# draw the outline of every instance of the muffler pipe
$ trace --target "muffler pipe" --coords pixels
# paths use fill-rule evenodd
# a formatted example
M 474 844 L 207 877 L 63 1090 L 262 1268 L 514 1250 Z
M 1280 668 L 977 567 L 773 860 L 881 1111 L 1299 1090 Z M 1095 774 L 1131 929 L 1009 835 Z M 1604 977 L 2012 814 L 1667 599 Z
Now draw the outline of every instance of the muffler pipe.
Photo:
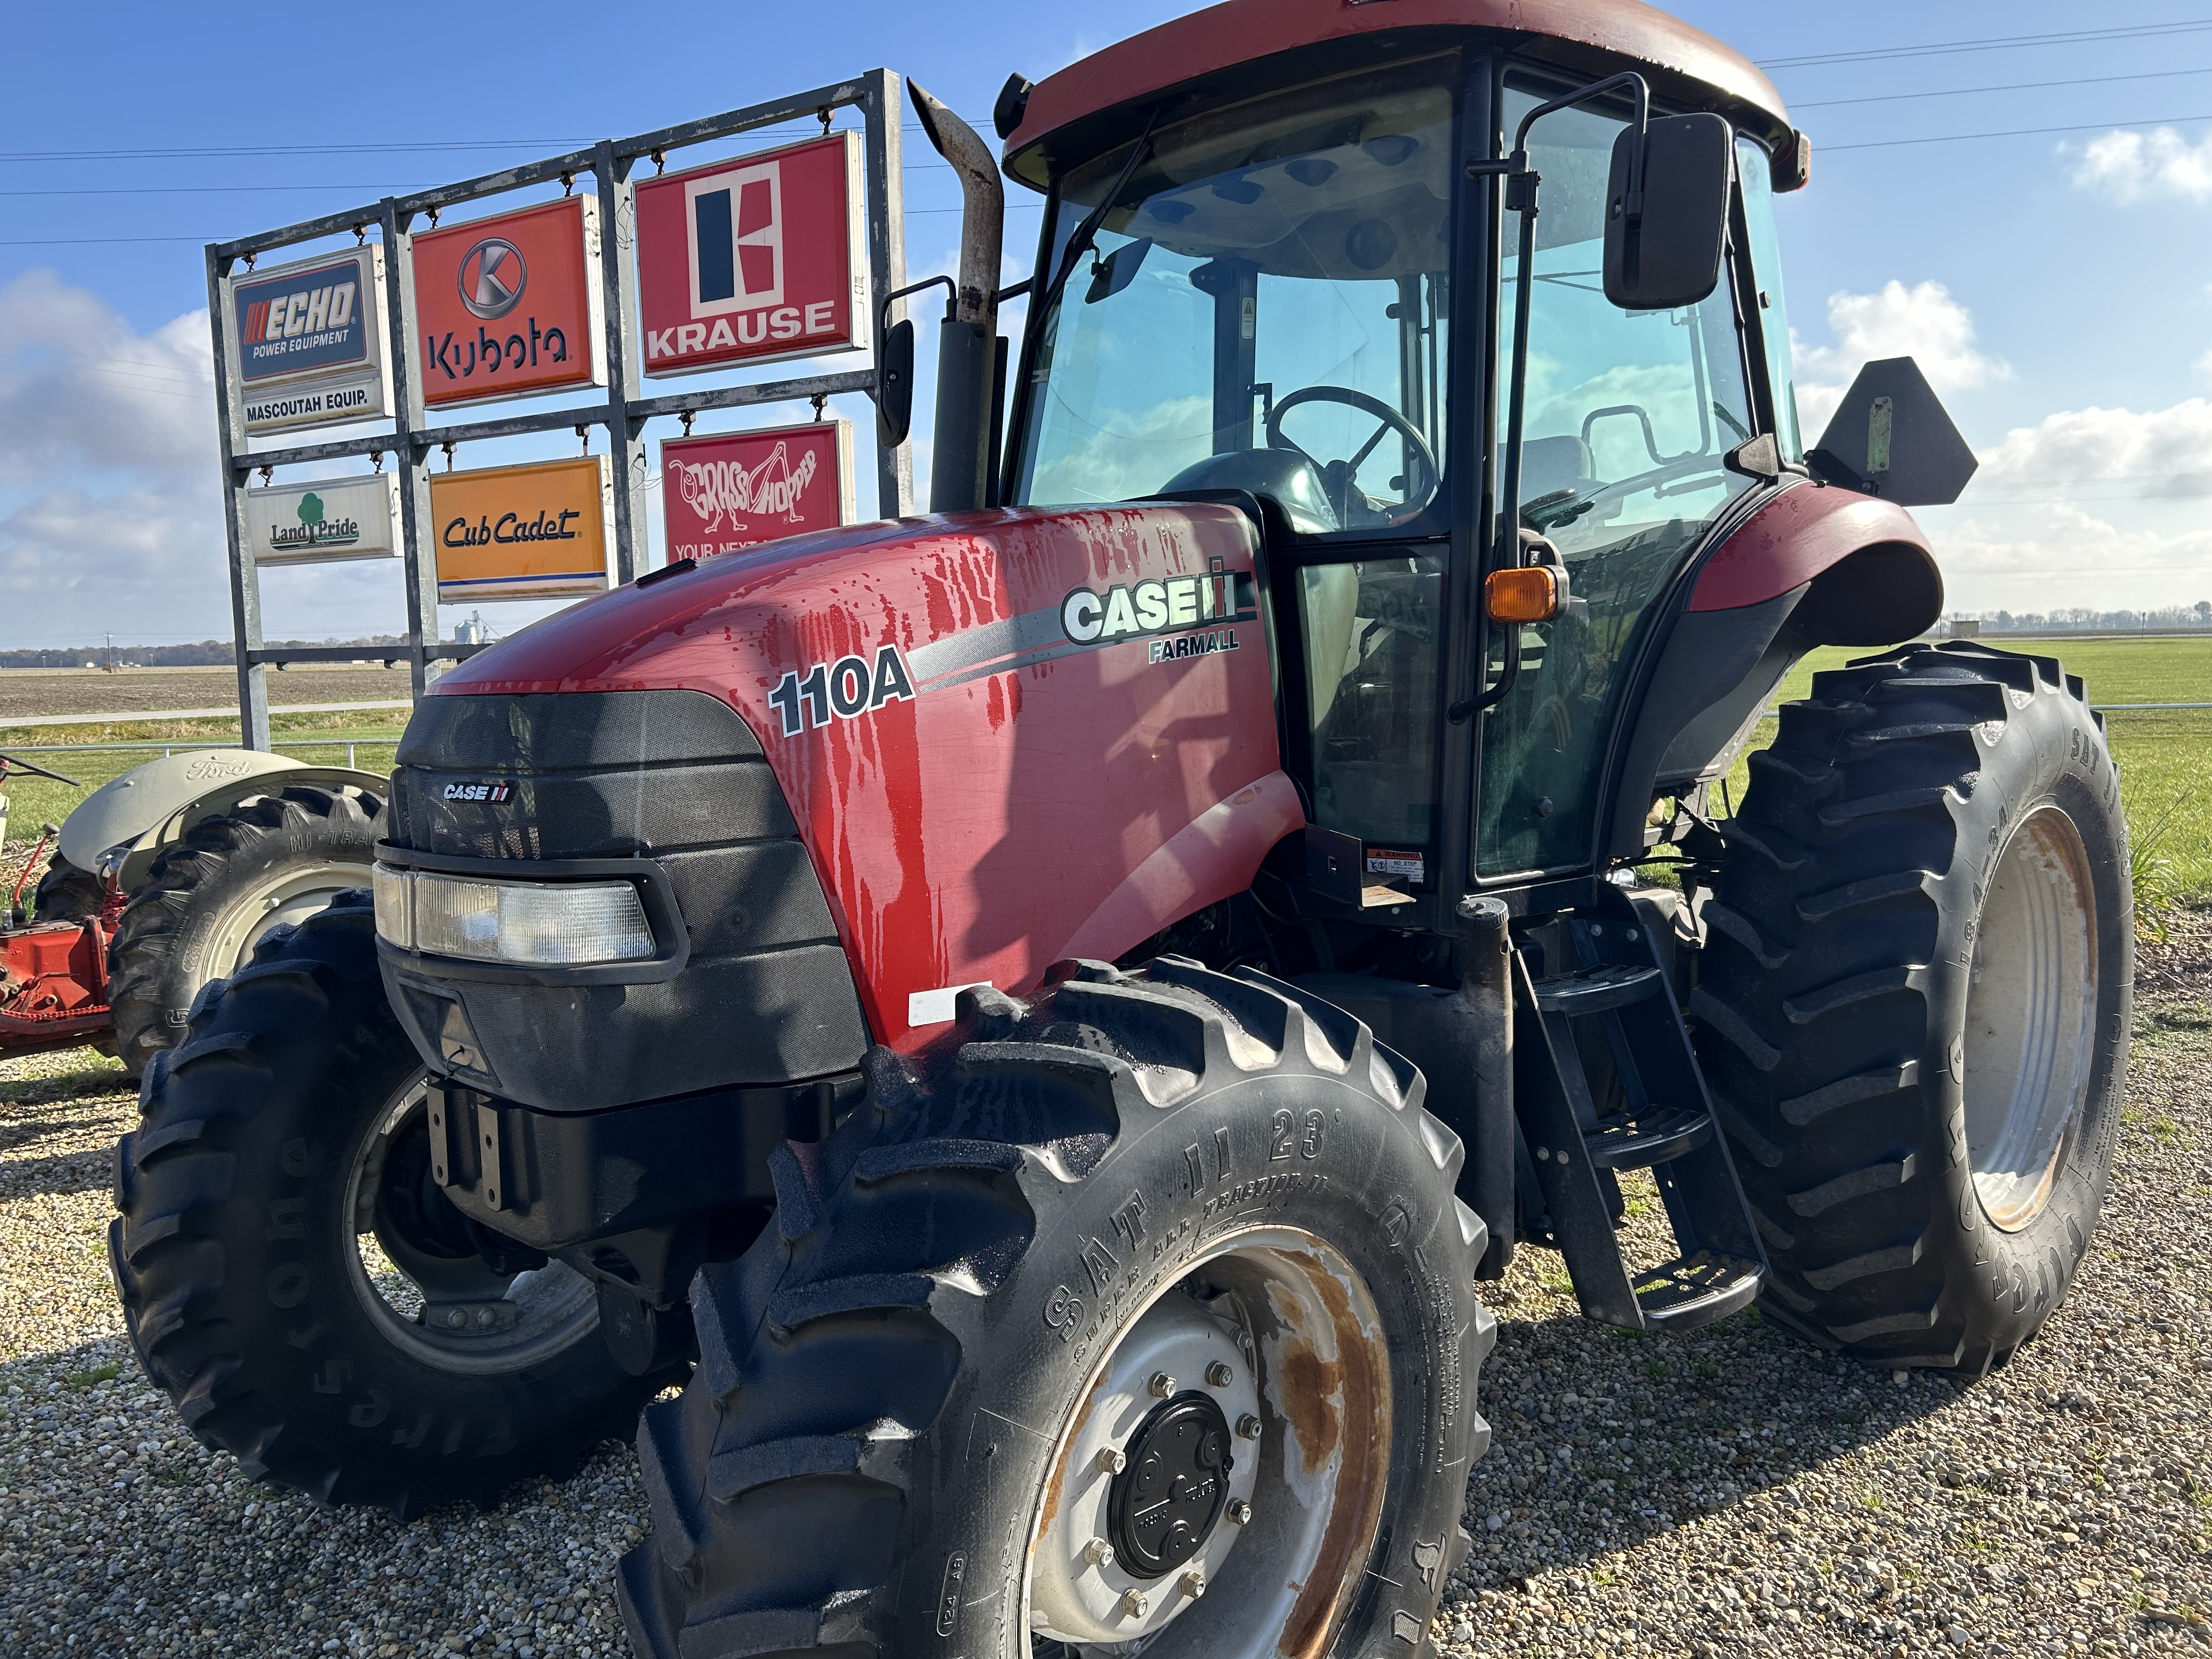
M 1003 186 L 992 151 L 971 126 L 909 78 L 907 85 L 926 136 L 958 177 L 963 194 L 962 239 L 956 298 L 942 326 L 929 494 L 932 512 L 950 512 L 981 507 L 989 500 L 994 388 L 998 361 L 996 331 L 1005 205 Z

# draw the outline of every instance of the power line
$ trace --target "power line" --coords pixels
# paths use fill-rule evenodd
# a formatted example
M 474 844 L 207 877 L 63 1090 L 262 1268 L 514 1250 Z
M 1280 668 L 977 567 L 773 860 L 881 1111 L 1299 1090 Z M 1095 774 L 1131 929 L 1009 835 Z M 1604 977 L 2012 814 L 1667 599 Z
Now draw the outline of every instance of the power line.
M 1844 151 L 1957 142 L 1997 137 L 2037 136 L 2094 131 L 2128 131 L 2141 127 L 2172 126 L 2212 120 L 2212 114 L 2116 123 L 2109 121 L 2069 125 L 1981 131 L 1901 139 L 1817 146 L 1817 154 L 1832 155 Z
M 1994 86 L 1875 95 L 1863 97 L 1791 102 L 1793 109 L 1810 109 L 2033 89 L 2070 88 L 2080 86 L 2198 76 L 2212 74 L 2212 67 L 2197 69 L 1998 85 Z M 30 192 L 0 192 L 5 194 Z
M 1759 68 L 1791 69 L 1839 64 L 1899 59 L 1990 50 L 2158 38 L 2212 31 L 2212 20 L 2196 20 L 2169 24 L 2128 26 L 2079 31 L 2004 37 L 1991 37 L 1915 46 L 1866 49 L 1760 60 Z

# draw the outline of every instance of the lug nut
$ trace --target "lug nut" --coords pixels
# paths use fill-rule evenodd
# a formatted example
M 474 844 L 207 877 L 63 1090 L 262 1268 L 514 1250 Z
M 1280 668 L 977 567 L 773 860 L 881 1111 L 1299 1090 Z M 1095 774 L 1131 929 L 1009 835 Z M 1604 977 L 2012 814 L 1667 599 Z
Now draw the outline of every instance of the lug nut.
M 1085 1560 L 1094 1566 L 1103 1567 L 1111 1565 L 1115 1553 L 1110 1543 L 1103 1538 L 1094 1537 L 1084 1547 L 1083 1554 Z
M 1208 1366 L 1206 1375 L 1206 1380 L 1210 1386 L 1217 1389 L 1228 1387 L 1233 1382 L 1235 1374 L 1231 1366 L 1225 1362 L 1215 1361 Z
M 1184 1594 L 1194 1601 L 1205 1595 L 1206 1582 L 1202 1571 L 1194 1570 L 1184 1574 L 1180 1583 L 1180 1587 Z
M 1127 1462 L 1126 1455 L 1117 1448 L 1107 1447 L 1100 1450 L 1096 1458 L 1096 1465 L 1100 1472 L 1111 1475 L 1118 1475 L 1125 1469 Z
M 1249 1413 L 1241 1415 L 1236 1426 L 1236 1432 L 1241 1437 L 1256 1441 L 1261 1437 L 1262 1426 L 1258 1416 Z
M 1141 1592 L 1133 1589 L 1124 1593 L 1119 1603 L 1119 1611 L 1123 1616 L 1130 1618 L 1143 1618 L 1149 1611 L 1149 1598 Z
M 1253 1517 L 1253 1507 L 1249 1502 L 1240 1498 L 1231 1500 L 1225 1511 L 1231 1522 L 1240 1526 L 1249 1524 Z
M 1150 1379 L 1148 1385 L 1150 1393 L 1156 1398 L 1166 1399 L 1173 1395 L 1177 1390 L 1177 1380 L 1167 1372 L 1155 1372 Z

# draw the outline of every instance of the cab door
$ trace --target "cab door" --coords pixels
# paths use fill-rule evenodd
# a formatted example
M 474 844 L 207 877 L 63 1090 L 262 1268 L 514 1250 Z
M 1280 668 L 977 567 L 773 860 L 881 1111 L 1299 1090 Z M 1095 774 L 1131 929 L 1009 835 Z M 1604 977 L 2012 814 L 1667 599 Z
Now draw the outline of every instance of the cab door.
M 1593 862 L 1611 733 L 1624 715 L 1623 693 L 1655 604 L 1710 530 L 1754 481 L 1726 469 L 1723 459 L 1758 429 L 1744 325 L 1732 276 L 1700 305 L 1667 311 L 1625 312 L 1602 293 L 1602 234 L 1611 152 L 1627 114 L 1579 106 L 1547 115 L 1530 131 L 1531 161 L 1542 179 L 1534 258 L 1522 519 L 1556 545 L 1571 575 L 1571 606 L 1558 620 L 1522 629 L 1519 676 L 1506 696 L 1481 716 L 1474 878 L 1489 883 L 1585 869 Z M 1509 77 L 1500 117 L 1505 132 L 1560 88 Z M 1510 240 L 1502 261 L 1503 337 L 1511 337 L 1517 245 Z

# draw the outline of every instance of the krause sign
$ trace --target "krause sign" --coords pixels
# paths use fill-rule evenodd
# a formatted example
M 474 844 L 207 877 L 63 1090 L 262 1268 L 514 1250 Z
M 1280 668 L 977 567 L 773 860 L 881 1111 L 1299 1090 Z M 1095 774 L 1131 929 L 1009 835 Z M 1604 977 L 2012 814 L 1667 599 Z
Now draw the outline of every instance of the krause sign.
M 640 307 L 646 371 L 659 376 L 868 346 L 870 339 L 860 146 L 856 134 L 841 133 L 783 149 L 642 181 L 635 190 Z
M 247 433 L 378 417 L 389 412 L 392 400 L 388 365 L 383 349 L 384 272 L 381 246 L 370 245 L 257 272 L 241 271 L 225 277 L 222 325 L 227 332 L 233 392 Z
M 392 473 L 324 481 L 304 486 L 249 489 L 245 495 L 247 539 L 255 560 L 263 564 L 309 563 L 398 556 L 399 552 L 398 477 Z
M 664 441 L 661 451 L 666 555 L 670 561 L 732 552 L 787 536 L 849 524 L 854 517 L 852 426 L 848 422 L 836 421 L 794 427 Z
M 605 590 L 612 514 L 611 476 L 605 456 L 587 456 L 550 462 L 432 475 L 430 489 L 439 596 L 441 604 L 507 599 L 536 599 L 592 593 Z
M 426 405 L 443 406 L 605 383 L 602 291 L 595 265 L 600 251 L 596 199 L 580 196 L 420 234 L 413 240 L 410 270 L 421 335 L 419 364 Z

